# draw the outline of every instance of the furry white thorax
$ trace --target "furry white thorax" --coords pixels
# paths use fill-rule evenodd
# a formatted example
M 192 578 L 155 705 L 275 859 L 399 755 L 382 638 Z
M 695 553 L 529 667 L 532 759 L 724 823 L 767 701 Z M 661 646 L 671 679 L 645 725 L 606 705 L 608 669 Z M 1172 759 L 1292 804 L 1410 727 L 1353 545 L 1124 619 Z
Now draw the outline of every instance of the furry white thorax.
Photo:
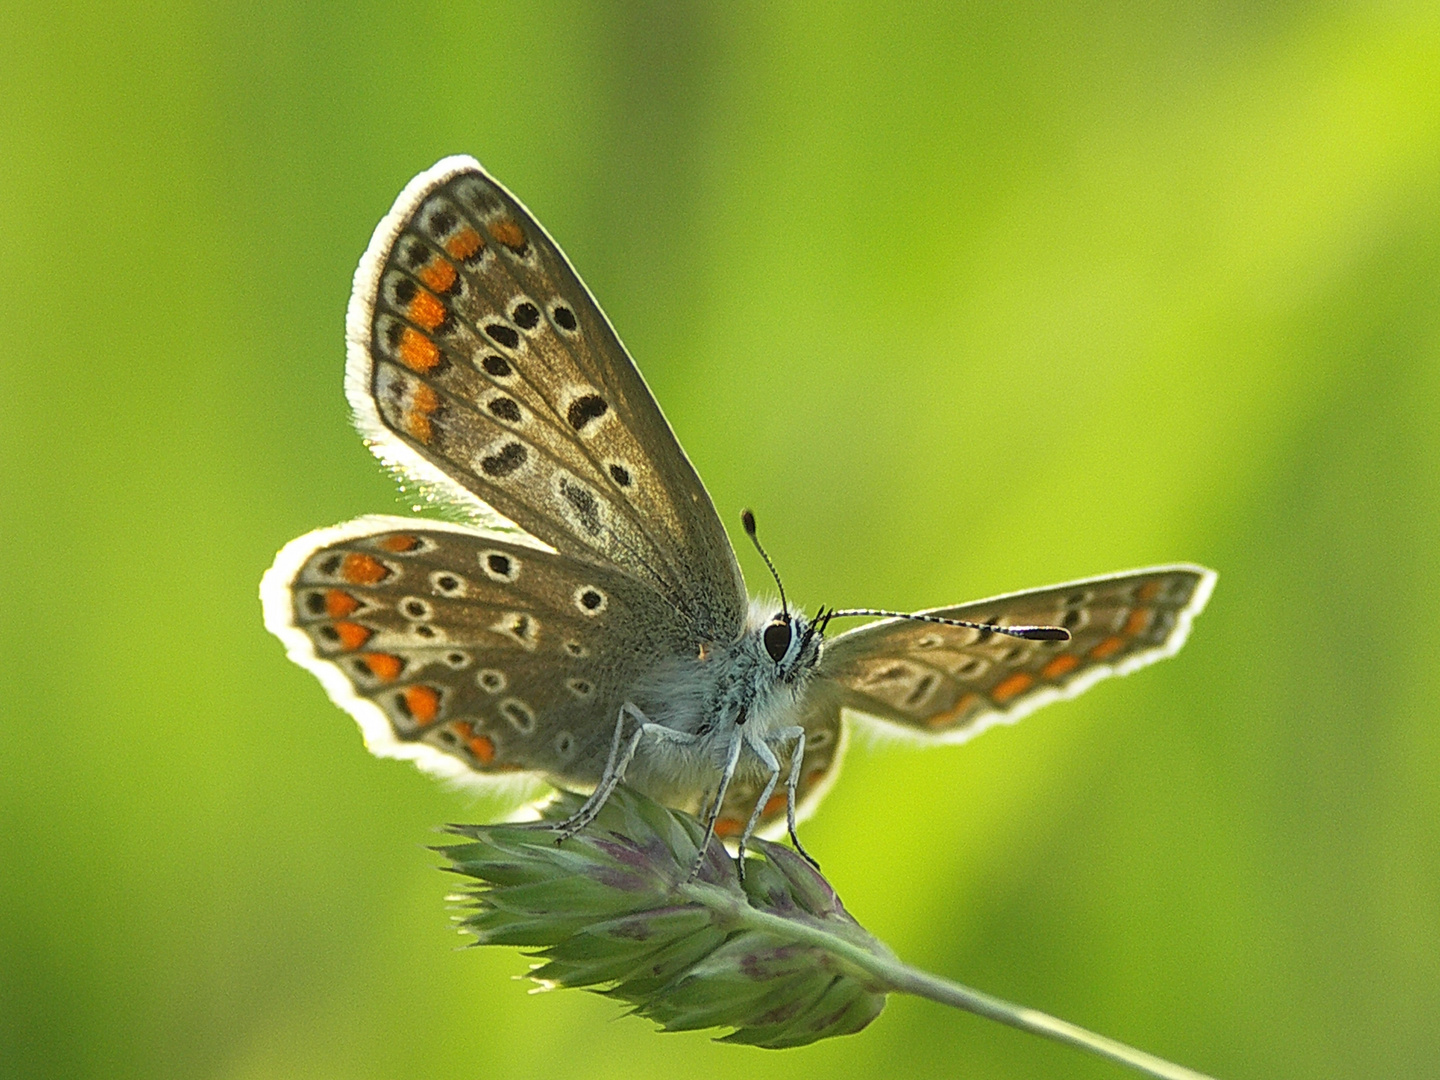
M 822 642 L 819 633 L 809 633 L 813 622 L 794 609 L 789 610 L 789 644 L 777 662 L 766 650 L 765 629 L 783 621 L 779 603 L 752 599 L 743 632 L 733 643 L 709 645 L 699 656 L 659 664 L 650 676 L 634 688 L 631 699 L 649 721 L 696 738 L 688 744 L 646 739 L 627 772 L 627 781 L 657 797 L 684 803 L 713 790 L 736 740 L 744 736 L 770 745 L 784 762 L 790 750 L 781 737 L 783 730 L 796 725 L 809 680 L 819 660 Z M 741 751 L 736 777 L 753 780 L 769 774 L 748 745 Z

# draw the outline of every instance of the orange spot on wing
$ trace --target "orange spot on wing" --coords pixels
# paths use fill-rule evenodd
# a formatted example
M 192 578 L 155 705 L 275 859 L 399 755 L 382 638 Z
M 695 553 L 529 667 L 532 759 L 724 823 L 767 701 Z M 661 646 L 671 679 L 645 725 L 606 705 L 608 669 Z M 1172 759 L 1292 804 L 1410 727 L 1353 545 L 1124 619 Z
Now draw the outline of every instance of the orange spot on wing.
M 1124 647 L 1124 639 L 1118 636 L 1112 636 L 1105 639 L 1091 649 L 1089 654 L 1092 659 L 1101 660 L 1106 659 Z
M 1147 602 L 1156 598 L 1162 590 L 1164 582 L 1160 580 L 1151 580 L 1142 585 L 1137 593 L 1138 599 L 1143 602 Z
M 326 614 L 333 619 L 339 619 L 354 613 L 361 605 L 358 599 L 339 589 L 329 589 L 325 594 L 324 598 Z
M 356 623 L 345 621 L 333 623 L 333 628 L 338 636 L 342 648 L 346 650 L 354 650 L 364 645 L 372 635 L 372 631 L 366 627 Z
M 1067 654 L 1058 655 L 1048 662 L 1041 671 L 1041 675 L 1044 679 L 1053 680 L 1058 678 L 1075 669 L 1080 663 L 1079 658 L 1073 654 Z
M 439 712 L 440 696 L 436 689 L 423 685 L 412 685 L 402 692 L 404 707 L 409 716 L 422 726 L 431 723 L 437 718 Z
M 411 407 L 404 417 L 408 431 L 419 441 L 428 443 L 433 435 L 433 429 L 428 416 L 439 409 L 441 402 L 439 396 L 434 389 L 427 384 L 419 383 L 414 387 L 411 397 Z
M 767 817 L 778 813 L 786 809 L 787 797 L 784 793 L 778 793 L 771 796 L 767 801 L 762 811 L 762 816 Z
M 1003 680 L 991 690 L 990 695 L 994 701 L 1000 704 L 1004 704 L 1025 691 L 1035 682 L 1034 677 L 1026 672 L 1015 672 Z
M 447 293 L 455 283 L 458 275 L 454 266 L 449 262 L 440 258 L 435 258 L 420 271 L 419 277 L 426 286 L 437 293 Z
M 523 251 L 526 245 L 526 240 L 524 232 L 512 219 L 502 219 L 490 224 L 490 231 L 496 240 L 518 253 Z
M 483 765 L 489 765 L 494 761 L 496 750 L 494 742 L 485 735 L 478 735 L 466 741 L 474 757 Z
M 1151 609 L 1143 608 L 1133 610 L 1127 620 L 1122 633 L 1128 636 L 1139 634 L 1149 625 L 1153 613 Z
M 444 304 L 433 294 L 418 290 L 407 309 L 408 317 L 418 325 L 428 330 L 433 330 L 445 320 L 447 312 Z
M 439 364 L 441 357 L 439 348 L 431 340 L 412 328 L 406 327 L 402 334 L 398 350 L 402 362 L 413 371 L 423 374 L 430 371 Z
M 361 655 L 360 659 L 374 676 L 383 681 L 391 681 L 398 677 L 404 666 L 404 662 L 400 657 L 383 653 L 370 653 Z
M 371 585 L 378 583 L 390 575 L 390 570 L 378 560 L 366 554 L 352 552 L 345 556 L 340 571 L 340 577 L 349 583 Z
M 454 258 L 465 261 L 470 259 L 483 249 L 485 242 L 482 236 L 472 228 L 467 226 L 445 244 L 446 251 Z
M 377 544 L 384 550 L 396 553 L 405 553 L 415 550 L 420 544 L 420 539 L 416 536 L 408 534 L 396 534 L 382 538 Z
M 815 768 L 806 773 L 800 786 L 808 788 L 823 778 L 828 771 L 828 765 Z
M 722 839 L 740 834 L 744 828 L 744 823 L 733 817 L 722 817 L 715 822 L 714 834 Z
M 966 693 L 951 707 L 927 718 L 925 722 L 927 726 L 933 729 L 941 729 L 949 727 L 960 720 L 979 700 L 978 695 L 974 693 Z

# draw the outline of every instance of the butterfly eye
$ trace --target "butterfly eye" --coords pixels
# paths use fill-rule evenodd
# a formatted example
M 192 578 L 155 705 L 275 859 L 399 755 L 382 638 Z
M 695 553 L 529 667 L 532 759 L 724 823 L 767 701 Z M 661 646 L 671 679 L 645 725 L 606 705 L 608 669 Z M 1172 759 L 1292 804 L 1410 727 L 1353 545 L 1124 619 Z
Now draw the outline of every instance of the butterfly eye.
M 779 619 L 767 625 L 763 633 L 763 640 L 766 650 L 774 662 L 779 663 L 785 655 L 790 646 L 792 635 L 791 626 L 789 620 Z

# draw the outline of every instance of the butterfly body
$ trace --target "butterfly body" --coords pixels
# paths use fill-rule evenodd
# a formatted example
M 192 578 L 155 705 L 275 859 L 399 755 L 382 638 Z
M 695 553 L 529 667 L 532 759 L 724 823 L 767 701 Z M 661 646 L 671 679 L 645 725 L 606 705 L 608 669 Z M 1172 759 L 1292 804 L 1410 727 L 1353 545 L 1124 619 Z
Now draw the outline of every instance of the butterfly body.
M 777 660 L 765 646 L 765 630 L 777 624 L 778 606 L 753 601 L 744 630 L 731 642 L 704 642 L 693 655 L 658 665 L 632 689 L 630 697 L 647 719 L 694 740 L 683 742 L 660 741 L 644 759 L 638 756 L 626 774 L 626 781 L 670 805 L 696 806 L 703 794 L 713 792 L 737 739 L 744 733 L 781 751 L 788 749 L 786 732 L 795 730 L 803 713 L 809 681 L 820 657 L 821 640 L 817 635 L 802 643 L 808 623 L 800 614 L 791 614 L 792 641 Z M 766 771 L 754 753 L 741 753 L 735 777 L 745 786 L 762 781 Z M 596 774 L 584 780 L 593 785 L 600 776 Z
M 749 597 L 732 546 L 706 491 L 613 329 L 560 250 L 524 207 L 471 158 L 447 158 L 411 181 L 378 228 L 356 274 L 347 323 L 346 393 L 366 443 L 402 478 L 451 508 L 463 523 L 375 515 L 307 534 L 283 547 L 261 584 L 266 625 L 359 723 L 371 750 L 482 790 L 506 785 L 534 800 L 539 782 L 603 792 L 621 778 L 670 805 L 696 810 L 709 801 L 718 833 L 743 836 L 756 826 L 772 830 L 814 807 L 837 775 L 851 722 L 864 722 L 930 742 L 955 742 L 1177 651 L 1214 585 L 1213 572 L 1187 563 L 1153 567 L 929 611 L 932 622 L 892 617 L 827 638 L 828 619 Z M 1015 640 L 992 627 L 1063 626 L 1069 640 Z

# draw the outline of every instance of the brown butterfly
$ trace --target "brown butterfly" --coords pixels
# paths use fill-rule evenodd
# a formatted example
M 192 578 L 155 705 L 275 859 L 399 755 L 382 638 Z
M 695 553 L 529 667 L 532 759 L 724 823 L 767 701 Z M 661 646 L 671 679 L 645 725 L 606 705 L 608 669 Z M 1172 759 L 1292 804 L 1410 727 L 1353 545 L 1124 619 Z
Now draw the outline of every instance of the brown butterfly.
M 1213 572 L 1193 564 L 1155 567 L 907 615 L 864 609 L 807 616 L 789 604 L 750 600 L 731 545 L 710 498 L 614 330 L 561 251 L 522 205 L 470 157 L 450 157 L 412 180 L 377 229 L 357 271 L 347 321 L 346 392 L 366 443 L 404 480 L 463 513 L 467 524 L 398 517 L 365 517 L 300 537 L 283 548 L 260 585 L 266 625 L 359 723 L 371 750 L 478 788 L 512 785 L 528 800 L 543 798 L 546 784 L 594 792 L 563 832 L 586 824 L 621 779 L 673 806 L 703 811 L 714 832 L 744 840 L 758 828 L 790 827 L 813 808 L 837 776 L 850 716 L 934 742 L 956 742 L 1177 651 L 1215 584 Z M 826 639 L 833 617 L 882 614 L 882 620 Z

